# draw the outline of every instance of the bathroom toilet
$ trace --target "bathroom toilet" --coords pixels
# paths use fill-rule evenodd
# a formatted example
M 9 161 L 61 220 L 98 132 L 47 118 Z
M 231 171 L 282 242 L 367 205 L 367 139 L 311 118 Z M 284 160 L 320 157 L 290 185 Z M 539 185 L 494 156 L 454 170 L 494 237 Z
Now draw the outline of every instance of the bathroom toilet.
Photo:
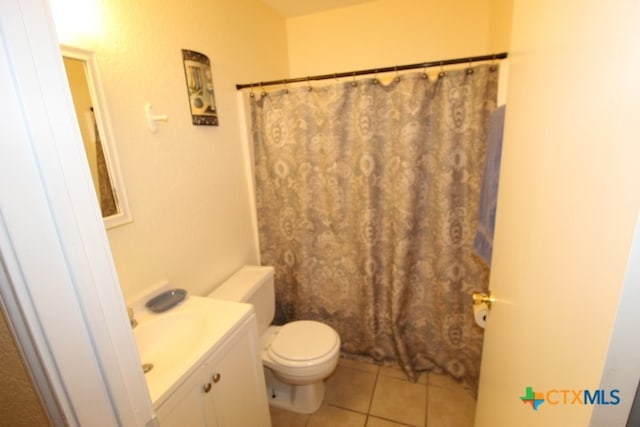
M 334 370 L 339 359 L 340 339 L 336 331 L 323 323 L 307 320 L 294 321 L 281 326 L 270 325 L 275 315 L 274 267 L 254 266 L 245 266 L 238 271 L 208 295 L 212 298 L 253 304 L 256 314 L 261 345 L 261 352 L 269 401 L 271 405 L 295 412 L 308 414 L 316 411 L 321 405 L 324 395 L 324 381 Z

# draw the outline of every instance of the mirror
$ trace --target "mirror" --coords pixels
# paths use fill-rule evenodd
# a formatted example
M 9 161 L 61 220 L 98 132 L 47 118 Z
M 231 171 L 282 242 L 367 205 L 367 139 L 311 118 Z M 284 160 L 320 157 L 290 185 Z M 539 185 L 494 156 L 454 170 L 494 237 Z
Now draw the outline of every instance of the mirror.
M 131 222 L 132 220 L 117 159 L 116 151 L 98 75 L 94 53 L 80 49 L 63 46 L 61 50 L 74 105 L 95 190 L 105 224 L 108 229 Z

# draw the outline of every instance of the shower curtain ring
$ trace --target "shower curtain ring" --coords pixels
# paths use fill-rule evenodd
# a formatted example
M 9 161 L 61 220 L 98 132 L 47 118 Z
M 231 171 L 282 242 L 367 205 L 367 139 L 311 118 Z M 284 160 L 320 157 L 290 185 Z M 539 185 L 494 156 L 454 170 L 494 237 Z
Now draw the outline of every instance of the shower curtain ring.
M 260 82 L 259 85 L 259 87 L 261 91 L 261 97 L 266 97 L 267 95 L 266 91 L 263 90 L 262 86 L 262 82 Z
M 439 78 L 441 78 L 445 77 L 446 73 L 444 71 L 444 66 L 443 61 L 440 61 L 440 71 L 438 75 Z
M 255 95 L 253 91 L 253 84 L 251 84 L 250 87 L 250 92 L 249 94 L 250 98 L 254 98 L 255 96 Z
M 312 91 L 313 89 L 310 83 L 310 76 L 308 76 L 307 79 L 308 87 L 308 91 Z
M 283 79 L 283 92 L 286 94 L 290 93 L 289 92 L 287 85 L 287 79 Z
M 354 71 L 352 74 L 352 84 L 351 82 L 352 87 L 356 87 L 357 85 L 356 79 L 355 78 L 356 74 Z
M 395 75 L 394 82 L 398 83 L 401 80 L 400 75 L 398 71 L 398 67 L 397 64 L 394 68 L 396 76 Z
M 474 73 L 474 70 L 472 68 L 472 59 L 470 58 L 468 58 L 468 67 L 466 71 L 466 74 L 469 75 Z
M 376 68 L 374 75 L 373 84 L 375 85 L 379 84 L 378 74 L 378 70 Z

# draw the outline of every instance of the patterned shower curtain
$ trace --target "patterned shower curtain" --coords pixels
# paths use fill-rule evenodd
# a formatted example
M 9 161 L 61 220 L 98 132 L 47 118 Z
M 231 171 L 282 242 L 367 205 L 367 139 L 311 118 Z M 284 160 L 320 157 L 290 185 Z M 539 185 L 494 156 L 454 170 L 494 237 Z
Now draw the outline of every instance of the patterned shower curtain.
M 424 73 L 405 74 L 386 85 L 376 79 L 336 82 L 329 85 L 278 90 L 251 99 L 255 162 L 257 210 L 262 264 L 275 266 L 276 276 L 277 322 L 314 318 L 330 325 L 340 333 L 343 353 L 381 363 L 397 362 L 412 380 L 418 371 L 429 370 L 446 373 L 476 390 L 478 380 L 483 333 L 474 323 L 471 307 L 471 292 L 487 289 L 488 271 L 472 251 L 483 166 L 488 117 L 495 108 L 498 72 L 496 66 L 484 65 L 450 72 L 433 80 Z
M 96 159 L 98 178 L 98 195 L 103 218 L 109 217 L 118 213 L 118 209 L 105 156 L 100 135 L 95 116 L 93 116 L 94 122 L 94 130 L 96 150 Z

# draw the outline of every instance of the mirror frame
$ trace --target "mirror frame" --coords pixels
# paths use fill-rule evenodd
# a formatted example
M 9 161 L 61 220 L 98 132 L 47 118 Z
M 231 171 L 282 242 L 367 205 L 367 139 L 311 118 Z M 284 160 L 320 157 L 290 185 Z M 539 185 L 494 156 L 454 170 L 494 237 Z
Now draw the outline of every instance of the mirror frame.
M 109 229 L 129 223 L 133 221 L 119 164 L 118 157 L 105 99 L 95 57 L 95 52 L 62 44 L 61 48 L 62 56 L 83 61 L 89 92 L 92 100 L 94 113 L 107 168 L 118 210 L 116 214 L 103 218 L 106 228 Z

